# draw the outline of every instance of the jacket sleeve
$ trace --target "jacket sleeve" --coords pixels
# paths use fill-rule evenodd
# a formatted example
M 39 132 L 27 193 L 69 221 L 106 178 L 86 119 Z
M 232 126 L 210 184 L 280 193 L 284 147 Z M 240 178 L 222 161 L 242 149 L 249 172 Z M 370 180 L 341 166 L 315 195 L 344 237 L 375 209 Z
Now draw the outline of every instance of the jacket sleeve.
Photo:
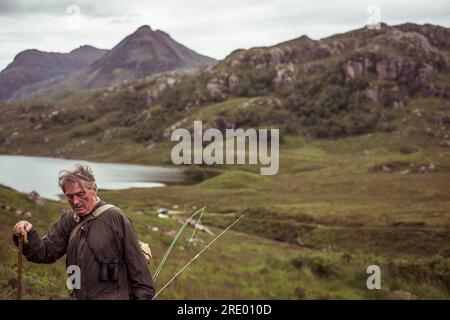
M 123 221 L 123 252 L 124 258 L 128 271 L 133 292 L 134 299 L 152 299 L 155 293 L 154 282 L 146 261 L 138 243 L 138 239 L 132 223 L 128 217 L 124 214 Z
M 54 262 L 66 253 L 68 239 L 71 230 L 64 222 L 66 216 L 62 215 L 52 226 L 47 234 L 41 238 L 39 236 L 37 231 L 33 228 L 28 234 L 28 243 L 23 245 L 23 254 L 27 259 L 27 260 L 32 262 L 49 264 Z M 13 240 L 16 246 L 18 246 L 19 238 L 17 235 L 13 235 Z

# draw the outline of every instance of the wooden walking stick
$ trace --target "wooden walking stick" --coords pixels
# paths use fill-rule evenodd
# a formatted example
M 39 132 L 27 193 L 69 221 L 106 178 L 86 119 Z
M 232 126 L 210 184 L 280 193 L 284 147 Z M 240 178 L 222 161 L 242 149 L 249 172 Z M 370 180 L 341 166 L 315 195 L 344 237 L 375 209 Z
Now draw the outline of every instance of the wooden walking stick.
M 18 261 L 17 265 L 18 269 L 17 274 L 17 294 L 16 298 L 17 300 L 21 300 L 22 290 L 22 256 L 24 240 L 24 236 L 20 234 L 19 239 L 19 244 Z

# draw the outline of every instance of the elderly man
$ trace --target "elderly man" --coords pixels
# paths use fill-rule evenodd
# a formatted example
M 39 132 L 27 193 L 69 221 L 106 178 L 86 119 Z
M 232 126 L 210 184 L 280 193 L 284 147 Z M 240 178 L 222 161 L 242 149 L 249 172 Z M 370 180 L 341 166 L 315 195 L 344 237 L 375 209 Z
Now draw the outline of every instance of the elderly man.
M 52 263 L 66 254 L 66 266 L 76 266 L 70 270 L 80 270 L 79 286 L 74 286 L 71 296 L 75 299 L 151 299 L 154 294 L 154 283 L 138 241 L 134 228 L 129 218 L 119 209 L 100 200 L 97 195 L 97 187 L 94 176 L 89 166 L 77 164 L 73 171 L 62 170 L 59 175 L 59 184 L 69 203 L 71 208 L 54 223 L 46 236 L 40 238 L 29 221 L 20 221 L 13 228 L 13 240 L 18 246 L 19 236 L 23 236 L 26 242 L 23 247 L 23 253 L 29 261 L 40 263 Z

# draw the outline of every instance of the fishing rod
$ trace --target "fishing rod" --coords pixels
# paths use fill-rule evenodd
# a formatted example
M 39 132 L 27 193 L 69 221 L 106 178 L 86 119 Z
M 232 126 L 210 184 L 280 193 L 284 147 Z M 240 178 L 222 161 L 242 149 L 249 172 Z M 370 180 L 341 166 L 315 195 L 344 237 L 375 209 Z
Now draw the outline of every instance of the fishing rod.
M 244 217 L 244 215 L 242 215 L 230 225 L 208 244 L 198 253 L 179 271 L 158 291 L 152 299 L 153 300 L 167 287 L 195 260 L 209 247 L 226 232 Z
M 201 211 L 200 220 L 206 207 L 203 207 L 198 210 L 191 215 L 182 226 L 173 240 L 160 263 L 154 275 L 153 279 L 155 282 L 167 258 L 175 244 L 178 239 L 185 228 L 194 217 Z

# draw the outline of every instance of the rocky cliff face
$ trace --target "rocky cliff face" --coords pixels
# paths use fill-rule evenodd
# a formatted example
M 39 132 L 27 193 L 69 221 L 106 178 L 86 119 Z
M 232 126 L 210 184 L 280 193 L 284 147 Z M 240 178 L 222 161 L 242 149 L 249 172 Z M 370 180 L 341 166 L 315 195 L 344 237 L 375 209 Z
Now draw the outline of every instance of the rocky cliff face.
M 264 85 L 270 90 L 280 91 L 289 86 L 302 77 L 311 77 L 321 74 L 331 73 L 344 83 L 354 80 L 365 80 L 365 85 L 360 89 L 372 102 L 401 106 L 409 96 L 422 89 L 427 90 L 432 94 L 440 95 L 445 94 L 445 88 L 440 88 L 431 83 L 432 79 L 449 65 L 448 57 L 450 30 L 439 26 L 407 24 L 394 27 L 383 24 L 380 30 L 361 29 L 315 41 L 305 36 L 270 47 L 235 51 L 218 64 L 206 86 L 210 95 L 219 99 L 224 99 L 230 95 L 240 94 L 250 76 L 254 84 L 263 78 Z

